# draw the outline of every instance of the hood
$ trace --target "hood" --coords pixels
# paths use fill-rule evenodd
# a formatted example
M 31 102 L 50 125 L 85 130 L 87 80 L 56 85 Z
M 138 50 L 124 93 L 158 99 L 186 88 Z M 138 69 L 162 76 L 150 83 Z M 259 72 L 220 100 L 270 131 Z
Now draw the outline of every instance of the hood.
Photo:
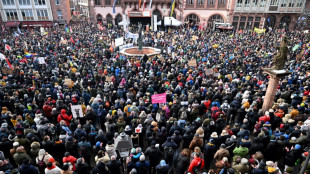
M 31 148 L 35 150 L 40 148 L 40 144 L 38 142 L 34 142 L 31 144 Z
M 62 109 L 61 112 L 62 115 L 66 114 L 66 110 L 64 109 Z

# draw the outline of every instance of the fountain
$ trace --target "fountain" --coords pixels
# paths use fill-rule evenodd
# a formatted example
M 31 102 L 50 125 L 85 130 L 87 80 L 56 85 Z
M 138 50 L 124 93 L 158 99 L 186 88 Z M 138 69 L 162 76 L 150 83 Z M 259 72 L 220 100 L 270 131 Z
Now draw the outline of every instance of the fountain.
M 156 48 L 150 47 L 143 47 L 142 34 L 142 28 L 143 28 L 141 23 L 140 22 L 138 26 L 139 28 L 138 32 L 139 36 L 137 40 L 138 44 L 138 47 L 125 48 L 121 50 L 120 51 L 121 54 L 131 57 L 142 56 L 146 55 L 149 56 L 160 54 L 161 50 Z

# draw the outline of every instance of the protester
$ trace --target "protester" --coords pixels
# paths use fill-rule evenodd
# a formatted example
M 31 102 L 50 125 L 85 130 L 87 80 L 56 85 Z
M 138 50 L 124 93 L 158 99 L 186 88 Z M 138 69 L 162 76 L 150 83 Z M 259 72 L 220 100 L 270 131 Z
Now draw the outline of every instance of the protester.
M 136 47 L 136 38 L 127 31 L 137 33 L 137 27 L 131 24 L 125 32 L 122 27 L 84 22 L 71 22 L 64 26 L 55 26 L 45 29 L 46 33 L 41 33 L 39 28 L 21 29 L 22 34 L 17 31 L 4 29 L 0 36 L 1 62 L 0 85 L 0 151 L 0 171 L 18 170 L 22 173 L 98 173 L 171 173 L 184 174 L 184 172 L 248 173 L 285 172 L 300 171 L 303 164 L 307 164 L 305 152 L 310 148 L 307 136 L 310 121 L 309 94 L 310 49 L 309 36 L 302 31 L 291 31 L 274 29 L 259 33 L 248 30 L 235 31 L 203 30 L 196 27 L 191 22 L 180 28 L 161 28 L 156 31 L 145 31 L 143 37 L 143 45 L 162 49 L 161 54 L 150 56 L 146 55 L 132 57 L 121 54 L 115 42 L 116 38 L 124 37 L 124 44 L 133 43 Z M 290 71 L 289 75 L 282 78 L 274 91 L 275 96 L 274 103 L 266 111 L 262 109 L 268 85 L 272 76 L 263 73 L 263 69 L 274 67 L 273 58 L 283 52 L 277 50 L 284 36 L 288 38 L 288 57 L 284 69 Z M 118 141 L 123 131 L 131 142 L 126 152 L 126 159 L 120 152 Z M 166 95 L 164 103 L 154 103 L 151 96 L 159 94 Z

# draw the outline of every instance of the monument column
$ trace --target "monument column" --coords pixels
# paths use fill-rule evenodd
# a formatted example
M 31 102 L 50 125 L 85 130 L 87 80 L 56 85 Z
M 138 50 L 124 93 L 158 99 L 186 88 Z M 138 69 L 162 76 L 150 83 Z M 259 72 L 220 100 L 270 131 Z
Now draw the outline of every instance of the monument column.
M 280 78 L 275 75 L 271 74 L 268 75 L 270 75 L 270 79 L 269 81 L 267 90 L 265 96 L 263 106 L 262 108 L 264 112 L 269 110 L 272 106 L 274 101 L 275 93 L 276 95 L 277 88 L 279 84 Z

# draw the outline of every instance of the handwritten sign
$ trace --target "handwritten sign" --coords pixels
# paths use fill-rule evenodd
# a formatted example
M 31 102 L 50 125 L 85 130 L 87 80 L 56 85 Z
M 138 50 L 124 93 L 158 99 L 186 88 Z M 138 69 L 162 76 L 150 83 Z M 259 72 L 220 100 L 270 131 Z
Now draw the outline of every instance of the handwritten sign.
M 81 105 L 72 105 L 71 107 L 71 111 L 74 118 L 80 118 L 84 116 L 83 114 Z
M 43 57 L 39 57 L 38 60 L 39 60 L 39 64 L 45 64 L 46 62 L 45 63 L 45 58 Z
M 188 65 L 194 67 L 198 66 L 197 65 L 196 60 L 192 60 L 188 62 Z

